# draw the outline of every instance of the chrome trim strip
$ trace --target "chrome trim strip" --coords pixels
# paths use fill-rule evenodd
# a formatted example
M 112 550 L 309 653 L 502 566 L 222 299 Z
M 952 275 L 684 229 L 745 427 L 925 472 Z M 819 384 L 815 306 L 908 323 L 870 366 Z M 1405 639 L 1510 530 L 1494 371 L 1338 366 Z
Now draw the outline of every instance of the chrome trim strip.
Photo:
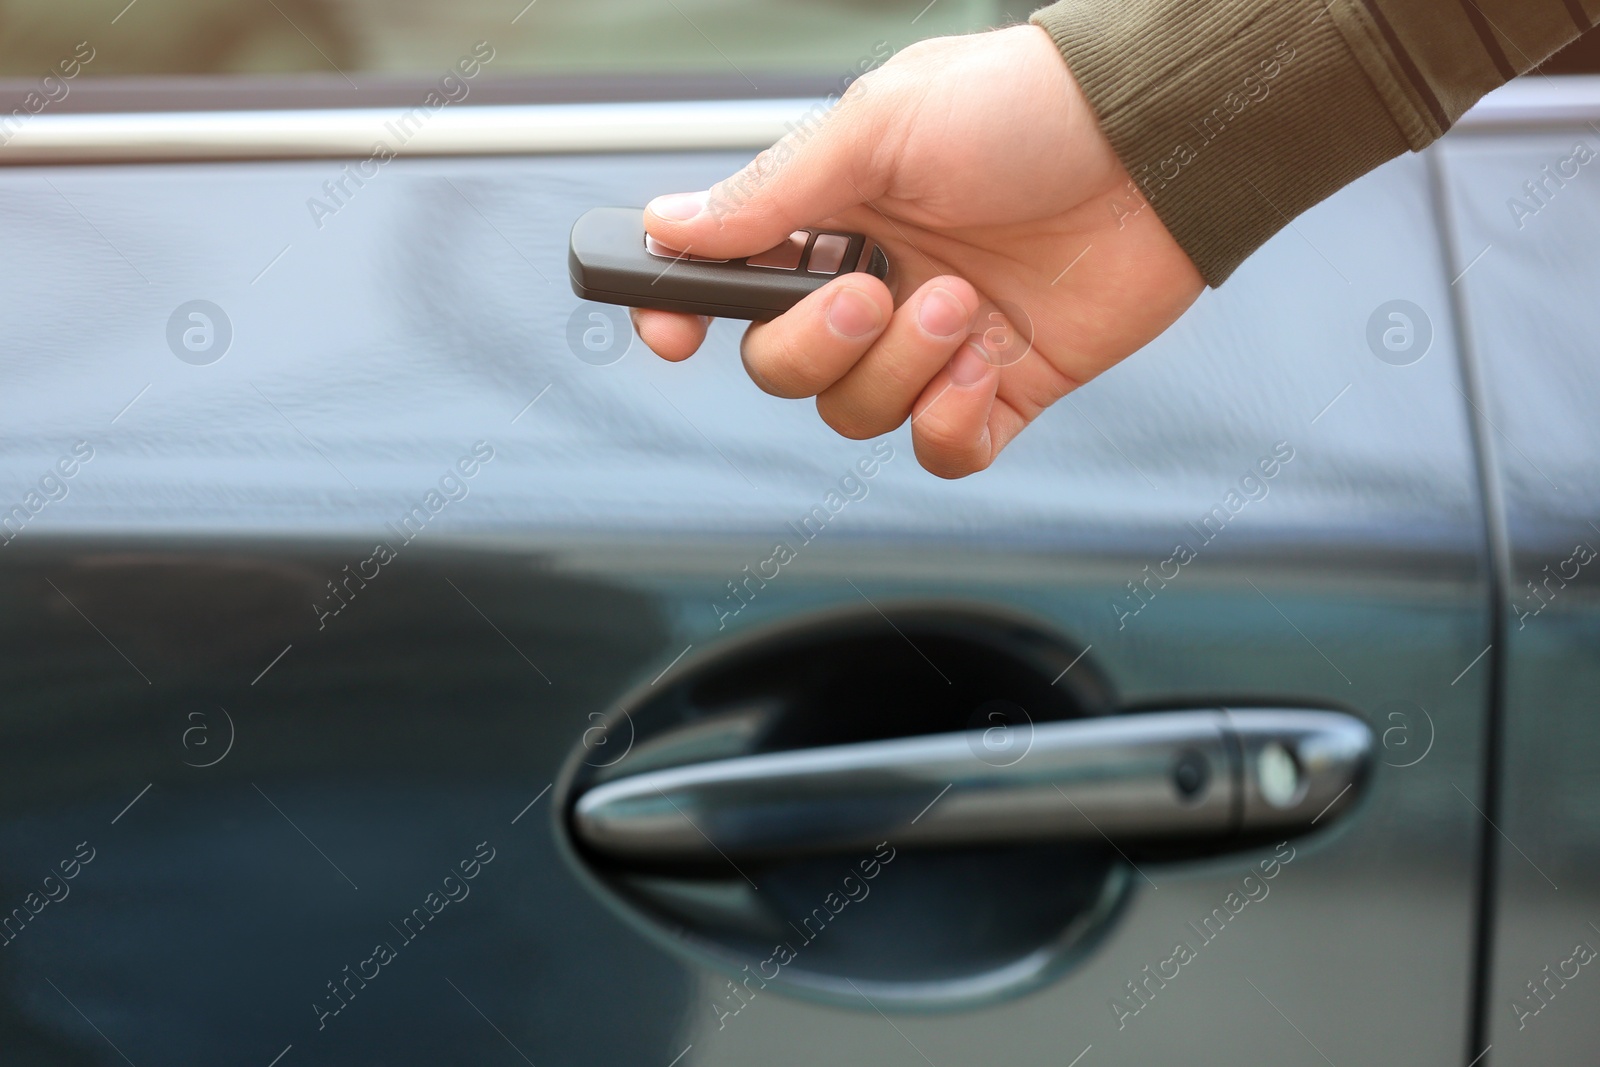
M 447 106 L 431 113 L 426 107 L 353 109 L 34 115 L 0 128 L 0 165 L 104 162 L 225 160 L 275 158 L 366 158 L 382 143 L 396 155 L 419 156 L 571 153 L 764 148 L 782 136 L 789 126 L 820 113 L 821 101 L 808 99 L 534 105 Z
M 431 113 L 427 108 L 315 109 L 190 112 L 37 114 L 0 122 L 0 165 L 298 158 L 366 158 L 382 143 L 399 156 L 530 154 L 691 150 L 756 150 L 774 142 L 792 126 L 819 115 L 824 105 L 820 99 L 788 98 L 726 101 L 447 106 Z M 1457 128 L 1466 132 L 1600 123 L 1600 76 L 1524 77 L 1491 93 L 1460 119 Z
M 1233 839 L 1306 833 L 1369 778 L 1373 734 L 1366 723 L 1345 713 L 1295 709 L 1202 709 L 1041 722 L 1027 731 L 1026 747 L 1000 754 L 985 750 L 985 733 L 975 730 L 770 752 L 657 768 L 611 779 L 581 794 L 572 810 L 572 831 L 585 847 L 620 864 L 641 866 L 751 861 L 852 852 L 889 839 L 898 847 L 962 847 L 1066 840 L 1178 840 L 1224 844 Z

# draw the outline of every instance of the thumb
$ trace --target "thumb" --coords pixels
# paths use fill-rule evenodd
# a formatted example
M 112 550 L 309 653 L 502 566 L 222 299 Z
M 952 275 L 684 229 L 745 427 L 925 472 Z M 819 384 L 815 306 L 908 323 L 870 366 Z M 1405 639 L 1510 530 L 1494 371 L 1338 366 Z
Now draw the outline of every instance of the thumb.
M 644 210 L 646 232 L 670 247 L 706 256 L 732 258 L 753 255 L 779 244 L 795 229 L 814 224 L 881 194 L 886 183 L 874 160 L 877 135 L 874 110 L 847 96 L 829 111 L 817 106 L 791 127 L 787 135 L 735 174 L 706 191 L 657 196 Z

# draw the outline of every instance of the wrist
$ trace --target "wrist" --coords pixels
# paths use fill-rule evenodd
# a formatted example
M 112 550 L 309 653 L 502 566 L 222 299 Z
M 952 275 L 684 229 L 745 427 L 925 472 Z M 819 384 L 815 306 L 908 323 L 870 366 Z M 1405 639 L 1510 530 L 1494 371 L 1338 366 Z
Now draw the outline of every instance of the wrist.
M 1137 188 L 1211 285 L 1220 284 L 1243 260 L 1289 220 L 1350 181 L 1407 148 L 1407 142 L 1321 3 L 1314 0 L 1250 0 L 1228 5 L 1176 5 L 1160 0 L 1064 0 L 1034 14 L 1034 24 L 1048 30 Z

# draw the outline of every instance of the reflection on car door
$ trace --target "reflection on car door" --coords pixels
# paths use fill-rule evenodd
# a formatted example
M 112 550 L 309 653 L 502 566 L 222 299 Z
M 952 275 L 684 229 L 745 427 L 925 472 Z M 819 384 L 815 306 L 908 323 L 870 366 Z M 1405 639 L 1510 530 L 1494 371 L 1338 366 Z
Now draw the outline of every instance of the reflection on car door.
M 1152 348 L 1060 404 L 982 476 L 947 484 L 919 470 L 904 428 L 875 443 L 837 439 L 807 406 L 763 396 L 741 372 L 733 323 L 683 366 L 656 362 L 601 310 L 578 304 L 562 277 L 567 227 L 581 210 L 716 180 L 748 153 L 398 159 L 321 229 L 304 208 L 338 164 L 311 162 L 55 167 L 0 172 L 10 339 L 2 484 L 28 515 L 0 553 L 4 692 L 0 891 L 13 922 L 0 955 L 0 1031 L 20 1062 L 503 1063 L 666 1064 L 1332 1062 L 1462 1063 L 1467 1044 L 1486 689 L 1488 570 L 1453 328 L 1422 162 L 1397 160 L 1296 223 Z M 1380 740 L 1356 804 L 1303 835 L 1193 855 L 1092 841 L 1068 851 L 930 853 L 891 841 L 820 864 L 628 881 L 573 845 L 567 816 L 580 778 L 687 760 L 985 726 L 989 698 L 1006 697 L 1008 721 L 1261 704 L 1344 709 Z M 732 910 L 751 925 L 783 920 L 789 949 L 737 954 Z M 724 712 L 698 735 L 649 731 L 691 702 Z M 1381 340 L 1398 300 L 1428 339 L 1403 352 Z M 775 720 L 770 709 L 800 690 L 832 715 Z
M 1501 597 L 1504 679 L 1493 870 L 1496 887 L 1486 1025 L 1496 1065 L 1581 1061 L 1595 1044 L 1596 1020 L 1585 999 L 1600 937 L 1595 894 L 1597 743 L 1592 705 L 1597 679 L 1595 578 L 1600 540 L 1600 487 L 1594 459 L 1600 447 L 1593 416 L 1600 389 L 1594 356 L 1593 288 L 1600 208 L 1592 183 L 1597 139 L 1588 119 L 1600 114 L 1600 102 L 1586 85 L 1569 83 L 1561 97 L 1572 109 L 1567 120 L 1523 132 L 1486 128 L 1455 140 L 1443 158 L 1458 271 L 1483 254 L 1461 280 L 1462 299 L 1483 379 L 1482 435 L 1491 449 L 1503 549 Z

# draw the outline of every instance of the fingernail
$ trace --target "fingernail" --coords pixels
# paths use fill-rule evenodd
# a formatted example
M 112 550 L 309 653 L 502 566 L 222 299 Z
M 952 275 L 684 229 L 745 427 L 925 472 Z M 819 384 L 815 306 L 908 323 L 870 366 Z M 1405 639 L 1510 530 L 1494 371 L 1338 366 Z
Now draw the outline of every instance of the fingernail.
M 844 288 L 835 295 L 828 308 L 827 321 L 831 328 L 844 337 L 854 339 L 866 336 L 876 331 L 882 325 L 882 314 L 878 304 L 854 288 Z
M 673 221 L 687 221 L 701 213 L 706 206 L 709 195 L 707 191 L 690 193 L 670 194 L 653 199 L 648 206 L 649 211 L 661 218 Z
M 975 385 L 983 380 L 988 373 L 991 366 L 977 346 L 971 342 L 962 346 L 948 364 L 952 385 L 964 387 Z
M 941 288 L 936 288 L 927 293 L 919 307 L 918 320 L 924 330 L 937 337 L 948 337 L 966 329 L 968 315 L 963 304 L 955 295 Z

